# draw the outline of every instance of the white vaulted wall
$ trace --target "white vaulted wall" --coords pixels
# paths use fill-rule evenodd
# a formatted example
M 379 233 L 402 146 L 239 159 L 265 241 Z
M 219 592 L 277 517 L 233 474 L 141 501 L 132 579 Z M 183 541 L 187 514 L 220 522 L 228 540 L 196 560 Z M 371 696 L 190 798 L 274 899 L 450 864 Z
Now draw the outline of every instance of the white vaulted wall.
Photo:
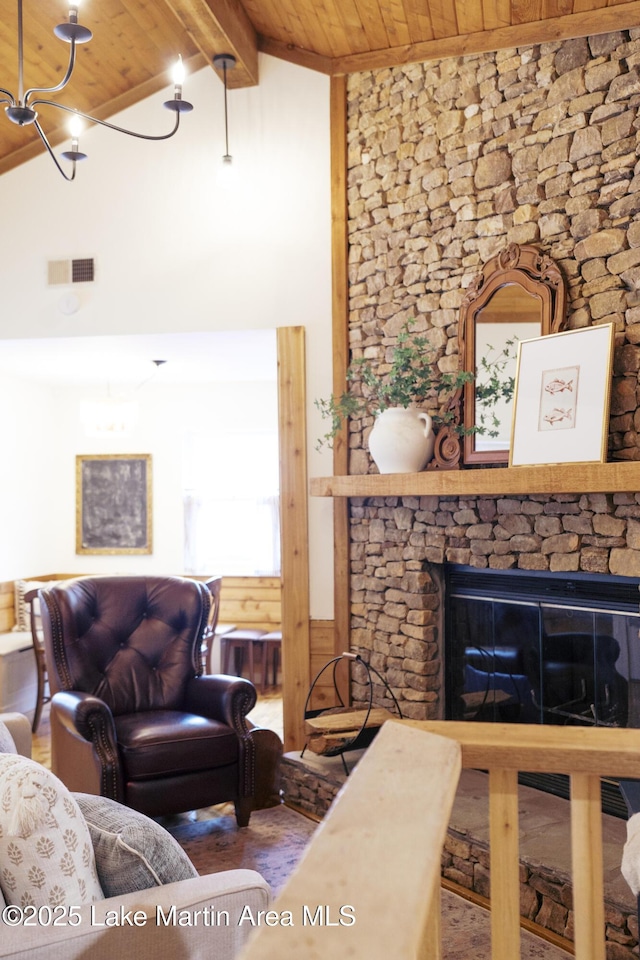
M 331 311 L 329 131 L 329 80 L 324 76 L 261 54 L 259 86 L 229 93 L 229 137 L 234 163 L 229 171 L 220 163 L 224 148 L 223 87 L 208 67 L 187 78 L 183 94 L 195 104 L 175 139 L 157 145 L 97 128 L 82 134 L 81 147 L 88 155 L 73 183 L 63 181 L 46 155 L 0 176 L 0 350 L 3 339 L 100 336 L 110 334 L 245 330 L 302 324 L 307 336 L 307 417 L 310 473 L 331 472 L 330 454 L 316 454 L 313 443 L 322 430 L 312 400 L 331 391 Z M 15 498 L 14 509 L 4 509 L 0 542 L 0 579 L 43 572 L 54 562 L 55 545 L 45 535 L 63 473 L 53 475 L 42 459 L 70 446 L 55 442 L 55 432 L 65 428 L 56 415 L 56 391 L 22 385 L 19 390 L 5 378 L 1 386 L 3 430 L 28 408 L 33 444 L 20 429 L 14 455 L 3 465 L 0 502 Z M 314 618 L 332 617 L 331 503 L 310 501 L 311 605 Z M 95 257 L 96 279 L 92 285 L 73 285 L 81 307 L 69 316 L 60 309 L 63 289 L 47 287 L 46 264 L 49 259 Z M 153 133 L 163 132 L 170 118 L 160 104 L 173 94 L 169 88 L 112 119 L 121 125 Z M 26 517 L 38 535 L 24 539 Z M 28 510 L 20 492 L 29 489 Z

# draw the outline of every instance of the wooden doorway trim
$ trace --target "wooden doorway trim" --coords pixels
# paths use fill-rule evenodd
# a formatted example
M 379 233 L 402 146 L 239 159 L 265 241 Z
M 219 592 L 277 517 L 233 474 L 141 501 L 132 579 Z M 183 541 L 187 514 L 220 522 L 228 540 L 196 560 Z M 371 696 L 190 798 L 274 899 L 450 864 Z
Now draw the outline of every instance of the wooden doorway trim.
M 311 680 L 309 581 L 308 496 L 306 426 L 305 353 L 304 327 L 284 327 L 277 329 L 278 365 L 282 575 L 281 598 L 282 607 L 284 744 L 287 751 L 301 749 L 305 741 L 303 722 L 304 708 Z M 333 391 L 340 394 L 345 388 L 349 353 L 348 334 L 347 147 L 347 84 L 345 77 L 331 77 L 330 90 L 331 159 L 332 324 Z M 349 605 L 349 526 L 347 498 L 337 498 L 334 502 L 334 604 L 333 655 L 349 649 L 350 610 Z M 334 442 L 334 474 L 348 474 L 348 432 L 346 426 Z M 343 688 L 340 693 L 348 699 L 350 690 Z
M 304 707 L 310 684 L 310 640 L 308 498 L 306 411 L 305 334 L 304 327 L 277 327 L 278 383 L 281 528 L 281 578 L 284 750 L 289 751 L 302 748 L 304 742 Z
M 347 385 L 347 372 L 349 361 L 348 254 L 347 203 L 347 79 L 343 77 L 332 77 L 330 88 L 331 156 L 332 268 L 332 325 L 333 393 L 340 397 Z M 349 500 L 345 498 L 334 498 L 334 656 L 350 650 L 350 613 Z M 333 443 L 333 475 L 346 475 L 349 471 L 349 434 L 345 423 Z M 350 690 L 342 677 L 340 692 L 345 703 L 349 702 Z

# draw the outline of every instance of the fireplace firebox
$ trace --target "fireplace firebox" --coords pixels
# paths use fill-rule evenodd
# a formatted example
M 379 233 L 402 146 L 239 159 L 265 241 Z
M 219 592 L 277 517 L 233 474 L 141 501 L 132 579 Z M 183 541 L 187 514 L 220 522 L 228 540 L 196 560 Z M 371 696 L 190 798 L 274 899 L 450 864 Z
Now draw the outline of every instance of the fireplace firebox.
M 640 726 L 640 638 L 639 580 L 633 578 L 514 570 L 498 571 L 445 564 L 445 707 L 447 719 L 573 725 Z M 524 774 L 521 781 L 568 797 L 567 778 Z M 603 807 L 607 812 L 626 817 L 626 808 L 614 781 L 603 781 Z

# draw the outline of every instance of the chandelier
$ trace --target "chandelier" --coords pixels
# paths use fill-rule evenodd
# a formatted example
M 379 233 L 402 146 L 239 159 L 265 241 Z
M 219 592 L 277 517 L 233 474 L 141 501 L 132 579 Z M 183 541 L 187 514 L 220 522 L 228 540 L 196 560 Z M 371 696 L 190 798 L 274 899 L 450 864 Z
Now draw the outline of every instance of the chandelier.
M 174 126 L 168 133 L 156 136 L 139 133 L 91 116 L 73 108 L 49 99 L 42 99 L 40 95 L 57 93 L 65 88 L 70 80 L 75 66 L 77 45 L 92 40 L 92 31 L 78 23 L 78 9 L 80 0 L 69 0 L 69 21 L 55 26 L 53 32 L 57 37 L 70 45 L 69 62 L 64 77 L 56 86 L 28 88 L 25 93 L 23 74 L 24 68 L 22 0 L 17 0 L 18 14 L 18 91 L 17 98 L 11 91 L 0 87 L 0 104 L 5 104 L 6 117 L 19 126 L 33 125 L 62 176 L 69 181 L 75 178 L 76 162 L 86 158 L 86 154 L 78 150 L 82 119 L 140 139 L 157 141 L 171 138 L 178 131 L 181 114 L 193 110 L 192 104 L 182 99 L 182 85 L 184 78 L 184 68 L 180 56 L 173 72 L 174 98 L 163 105 L 175 114 Z M 60 164 L 38 119 L 37 107 L 42 105 L 49 106 L 70 114 L 71 150 L 63 152 L 61 156 L 72 164 L 70 173 L 66 172 Z

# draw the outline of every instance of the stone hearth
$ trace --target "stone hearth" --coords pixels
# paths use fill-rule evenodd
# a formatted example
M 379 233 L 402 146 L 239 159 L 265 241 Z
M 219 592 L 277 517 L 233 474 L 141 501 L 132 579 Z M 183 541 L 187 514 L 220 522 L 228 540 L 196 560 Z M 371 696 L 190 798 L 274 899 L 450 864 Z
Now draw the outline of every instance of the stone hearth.
M 569 803 L 565 800 L 527 787 L 520 787 L 520 849 L 521 913 L 523 917 L 557 936 L 573 941 L 573 916 L 571 908 Z M 488 795 L 486 774 L 465 769 L 462 774 L 443 854 L 441 875 L 451 883 L 481 897 L 489 897 Z M 621 854 L 626 834 L 626 823 L 619 818 L 604 815 L 603 826 L 605 868 L 605 911 L 608 960 L 637 960 L 638 924 L 635 900 L 620 873 Z M 340 757 L 329 758 L 293 752 L 284 755 L 282 771 L 285 802 L 321 819 L 346 779 Z M 354 751 L 345 755 L 351 770 L 363 751 Z

